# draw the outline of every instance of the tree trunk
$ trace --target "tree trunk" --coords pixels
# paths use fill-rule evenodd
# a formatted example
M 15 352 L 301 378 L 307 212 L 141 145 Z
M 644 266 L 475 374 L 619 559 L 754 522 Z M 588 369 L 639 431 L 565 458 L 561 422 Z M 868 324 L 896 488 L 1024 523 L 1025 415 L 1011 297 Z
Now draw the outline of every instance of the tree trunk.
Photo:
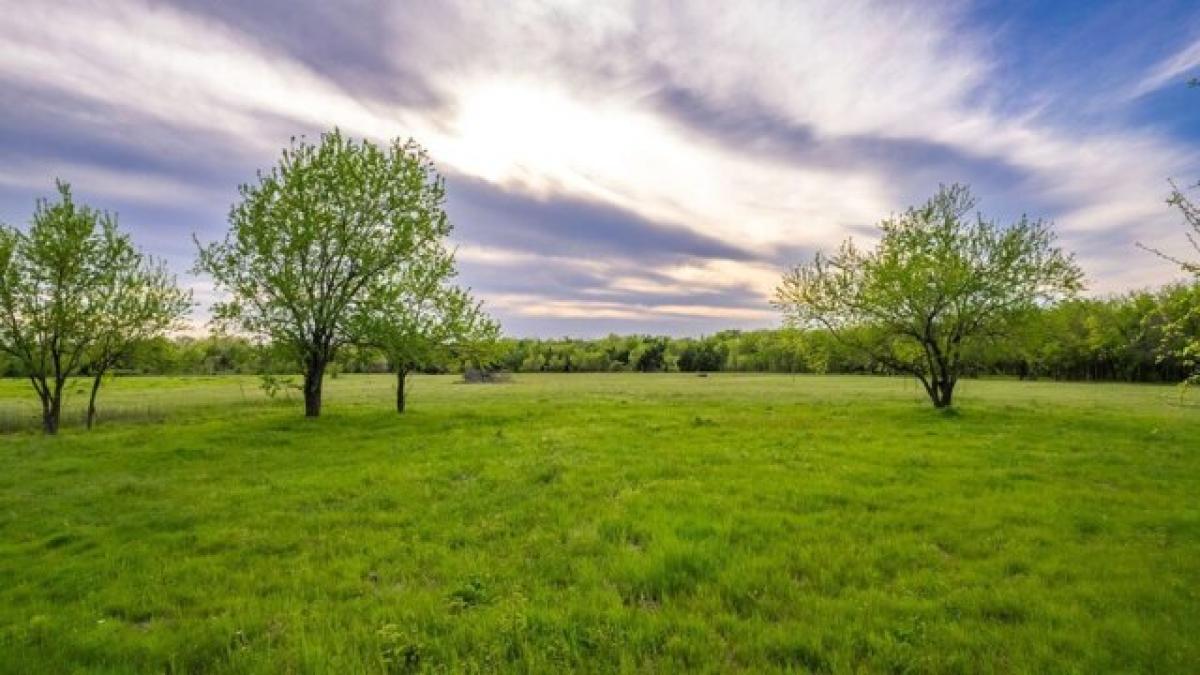
M 53 391 L 43 398 L 43 423 L 44 433 L 48 435 L 56 435 L 60 425 L 62 393 L 63 382 L 56 382 Z
M 406 383 L 407 369 L 403 368 L 397 368 L 397 384 L 396 407 L 397 413 L 404 413 L 406 406 Z
M 322 399 L 322 384 L 324 373 L 327 363 L 324 359 L 313 357 L 309 363 L 304 378 L 303 386 L 305 403 L 305 416 L 314 418 L 320 416 Z
M 952 403 L 953 393 L 956 382 L 954 379 L 947 378 L 934 381 L 931 394 L 934 407 L 940 409 L 950 407 Z
M 104 370 L 98 370 L 94 377 L 89 399 L 86 417 L 86 429 L 90 430 L 93 428 L 96 412 L 95 404 L 98 391 L 101 385 L 101 381 L 104 374 Z
M 935 408 L 942 409 L 950 407 L 952 403 L 953 393 L 957 381 L 956 377 L 934 375 L 928 378 L 918 373 L 918 378 Z
M 56 433 L 57 429 L 57 424 L 53 418 L 51 410 L 51 399 L 48 391 L 44 392 L 40 391 L 38 392 L 42 407 L 42 420 L 44 433 L 50 435 Z

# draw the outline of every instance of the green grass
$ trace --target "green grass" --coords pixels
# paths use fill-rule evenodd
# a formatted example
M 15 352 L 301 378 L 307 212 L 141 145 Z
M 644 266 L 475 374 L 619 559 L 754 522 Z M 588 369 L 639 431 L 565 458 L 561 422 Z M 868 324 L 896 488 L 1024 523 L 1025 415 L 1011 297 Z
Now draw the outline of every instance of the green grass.
M 0 436 L 0 670 L 19 672 L 290 672 L 475 671 L 1186 672 L 1200 662 L 1200 409 L 1167 387 L 966 381 L 955 414 L 936 413 L 909 380 L 842 377 L 631 375 L 518 375 L 510 385 L 460 385 L 448 377 L 415 377 L 409 413 L 393 413 L 389 377 L 345 376 L 328 382 L 325 418 L 303 420 L 298 401 L 266 403 L 253 378 L 119 378 L 101 397 L 102 426 L 89 434 L 72 425 L 57 439 L 25 431 Z M 35 425 L 32 393 L 17 381 L 0 384 L 0 417 L 11 427 Z

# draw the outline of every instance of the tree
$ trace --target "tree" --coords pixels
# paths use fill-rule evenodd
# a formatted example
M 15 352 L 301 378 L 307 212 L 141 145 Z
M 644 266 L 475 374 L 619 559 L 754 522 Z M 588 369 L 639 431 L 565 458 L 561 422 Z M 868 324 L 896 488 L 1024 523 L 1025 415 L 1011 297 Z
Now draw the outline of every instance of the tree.
M 703 338 L 697 341 L 688 341 L 678 359 L 677 365 L 681 372 L 712 372 L 721 370 L 724 358 L 718 349 L 710 340 Z
M 490 352 L 498 337 L 499 326 L 484 313 L 468 292 L 447 283 L 456 274 L 453 254 L 446 250 L 442 239 L 450 234 L 450 223 L 442 218 L 435 236 L 424 241 L 424 246 L 407 265 L 393 269 L 375 278 L 365 301 L 359 307 L 354 323 L 363 345 L 375 348 L 382 352 L 397 376 L 396 409 L 399 414 L 405 412 L 407 376 L 414 371 L 443 365 L 453 358 L 476 359 Z
M 128 237 L 118 231 L 116 216 L 74 203 L 69 184 L 58 181 L 58 201 L 38 200 L 28 232 L 5 226 L 0 232 L 0 346 L 18 362 L 21 371 L 29 378 L 41 402 L 43 430 L 47 434 L 56 434 L 60 425 L 64 386 L 68 378 L 80 372 L 95 355 L 95 348 L 105 334 L 107 312 L 112 308 L 118 278 L 129 272 L 129 264 L 139 256 Z
M 1163 325 L 1164 337 L 1161 346 L 1160 358 L 1175 357 L 1189 372 L 1182 384 L 1186 386 L 1200 384 L 1200 334 L 1195 330 L 1200 323 L 1200 258 L 1192 261 L 1168 254 L 1160 250 L 1141 246 L 1156 255 L 1177 265 L 1185 273 L 1194 276 L 1195 282 L 1188 292 L 1171 296 L 1173 303 L 1163 303 L 1161 314 L 1169 319 Z M 1169 205 L 1179 210 L 1189 230 L 1185 235 L 1192 249 L 1200 255 L 1200 208 L 1172 181 L 1172 191 L 1168 201 Z
M 1171 181 L 1171 193 L 1167 200 L 1168 205 L 1179 210 L 1189 231 L 1185 232 L 1185 236 L 1193 250 L 1200 256 L 1200 206 L 1191 201 L 1185 193 L 1175 182 Z M 1139 243 L 1138 246 L 1178 266 L 1185 273 L 1200 279 L 1200 258 L 1194 261 L 1189 261 L 1177 256 L 1168 254 L 1158 249 L 1145 246 Z
M 208 273 L 230 298 L 212 308 L 216 322 L 284 346 L 302 370 L 306 417 L 319 417 L 324 372 L 341 347 L 357 341 L 350 318 L 366 297 L 372 281 L 407 262 L 445 229 L 444 185 L 424 151 L 413 142 L 393 141 L 388 147 L 346 139 L 335 129 L 315 145 L 295 140 L 274 169 L 239 189 L 243 200 L 230 211 L 230 231 L 224 240 L 200 248 L 197 269 Z
M 873 251 L 862 250 L 848 239 L 834 256 L 817 255 L 811 264 L 799 266 L 785 275 L 775 294 L 774 304 L 785 313 L 787 323 L 798 326 L 822 326 L 839 339 L 895 371 L 913 374 L 922 384 L 935 408 L 951 406 L 954 389 L 965 365 L 964 358 L 974 344 L 1001 336 L 1016 317 L 1041 303 L 1076 294 L 1082 287 L 1082 274 L 1072 256 L 1055 247 L 1051 226 L 1025 217 L 1006 229 L 978 216 L 968 216 L 977 203 L 966 186 L 944 186 L 925 204 L 880 222 L 880 242 Z
M 1200 383 L 1200 281 L 1170 285 L 1158 296 L 1159 303 L 1155 312 L 1146 317 L 1146 324 L 1156 329 L 1158 339 L 1157 352 L 1157 363 L 1168 368 L 1185 390 Z
M 112 274 L 107 276 L 108 288 L 103 290 L 105 301 L 94 326 L 95 340 L 88 357 L 88 367 L 93 379 L 86 415 L 86 427 L 91 430 L 96 416 L 96 400 L 103 378 L 111 368 L 123 359 L 128 358 L 136 346 L 179 327 L 179 323 L 190 311 L 192 304 L 192 292 L 180 289 L 164 264 L 128 246 L 116 264 Z
M 631 358 L 637 371 L 642 372 L 654 372 L 665 370 L 665 358 L 668 342 L 665 338 L 654 338 L 647 336 L 643 340 L 633 352 Z

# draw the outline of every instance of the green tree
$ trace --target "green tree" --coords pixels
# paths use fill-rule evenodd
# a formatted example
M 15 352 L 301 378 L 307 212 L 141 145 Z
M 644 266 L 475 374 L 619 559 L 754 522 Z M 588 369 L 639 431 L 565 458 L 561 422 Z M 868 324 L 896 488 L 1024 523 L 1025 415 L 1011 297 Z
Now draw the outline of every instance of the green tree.
M 450 233 L 449 223 L 443 222 L 439 236 L 426 242 L 426 247 L 408 267 L 394 269 L 378 277 L 354 320 L 364 345 L 375 348 L 382 352 L 397 376 L 396 411 L 403 414 L 407 401 L 407 376 L 414 371 L 446 365 L 451 359 L 474 360 L 487 359 L 493 351 L 500 327 L 486 315 L 466 290 L 452 286 L 448 282 L 455 274 L 453 255 L 446 250 L 441 239 Z
M 242 201 L 230 211 L 230 230 L 224 240 L 200 247 L 197 270 L 209 273 L 229 299 L 213 306 L 215 321 L 285 347 L 302 370 L 306 416 L 320 416 L 323 374 L 342 346 L 358 341 L 351 318 L 357 306 L 366 299 L 372 281 L 396 268 L 402 268 L 445 228 L 444 185 L 426 154 L 416 143 L 395 141 L 386 147 L 347 139 L 337 130 L 323 135 L 318 145 L 294 140 L 271 172 L 259 174 L 257 183 L 241 186 Z
M 678 358 L 677 364 L 680 371 L 685 372 L 712 372 L 719 371 L 725 359 L 714 343 L 707 339 L 702 338 L 698 340 L 688 340 Z
M 105 302 L 93 327 L 95 341 L 88 356 L 88 369 L 93 379 L 86 415 L 86 427 L 92 428 L 96 414 L 96 398 L 104 377 L 113 366 L 130 356 L 137 345 L 180 327 L 181 320 L 189 313 L 192 306 L 192 293 L 179 288 L 164 264 L 129 246 L 124 248 L 111 273 L 105 277 L 109 287 L 101 291 Z
M 631 359 L 636 370 L 640 372 L 656 372 L 664 370 L 666 365 L 665 358 L 667 347 L 667 338 L 644 336 L 631 353 Z
M 1179 360 L 1189 372 L 1182 383 L 1186 386 L 1200 383 L 1200 333 L 1195 329 L 1200 321 L 1200 256 L 1195 260 L 1187 260 L 1182 257 L 1168 254 L 1160 250 L 1142 247 L 1179 266 L 1180 270 L 1194 277 L 1196 283 L 1189 293 L 1173 296 L 1174 304 L 1164 304 L 1162 314 L 1171 317 L 1163 327 L 1164 337 L 1161 348 L 1163 358 L 1170 356 Z M 1171 183 L 1172 192 L 1168 200 L 1169 205 L 1179 210 L 1188 229 L 1185 236 L 1194 251 L 1200 255 L 1200 206 L 1193 202 L 1175 183 Z M 1179 298 L 1183 298 L 1181 306 Z
M 1043 303 L 1074 294 L 1082 288 L 1082 274 L 1072 256 L 1056 248 L 1050 225 L 1023 217 L 1007 229 L 979 216 L 969 216 L 977 203 L 966 186 L 943 186 L 926 204 L 880 222 L 880 244 L 872 251 L 862 250 L 848 239 L 834 256 L 817 255 L 811 264 L 799 266 L 784 276 L 773 301 L 793 326 L 821 326 L 893 370 L 918 377 L 935 408 L 951 406 L 953 393 L 973 343 L 994 339 L 1006 331 L 1014 317 Z
M 5 226 L 0 234 L 0 346 L 18 362 L 20 371 L 28 377 L 41 401 L 43 431 L 55 435 L 60 426 L 64 387 L 67 379 L 87 367 L 107 333 L 107 323 L 121 277 L 129 273 L 130 267 L 139 256 L 128 237 L 118 231 L 116 216 L 74 202 L 69 185 L 59 181 L 57 201 L 38 200 L 28 232 Z

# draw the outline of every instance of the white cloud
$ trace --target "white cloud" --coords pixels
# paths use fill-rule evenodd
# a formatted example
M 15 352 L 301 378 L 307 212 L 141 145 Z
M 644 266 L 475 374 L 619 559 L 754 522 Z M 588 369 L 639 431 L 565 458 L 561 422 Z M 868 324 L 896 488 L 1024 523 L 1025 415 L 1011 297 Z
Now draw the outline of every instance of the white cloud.
M 585 195 L 614 203 L 652 219 L 681 223 L 725 240 L 762 251 L 782 244 L 828 246 L 845 235 L 848 226 L 865 226 L 932 189 L 889 167 L 852 163 L 850 168 L 769 161 L 759 148 L 736 148 L 687 132 L 646 102 L 656 83 L 666 80 L 716 110 L 754 110 L 812 132 L 817 141 L 867 137 L 938 145 L 979 161 L 1004 165 L 1025 176 L 1015 208 L 1055 218 L 1068 247 L 1085 244 L 1097 232 L 1127 231 L 1132 239 L 1154 239 L 1177 226 L 1161 199 L 1167 177 L 1185 175 L 1197 165 L 1197 153 L 1152 131 L 1071 129 L 1044 122 L 1040 111 L 1055 104 L 1052 94 L 1032 92 L 1026 115 L 1003 114 L 988 100 L 988 82 L 995 76 L 984 39 L 975 37 L 951 8 L 926 4 L 883 3 L 860 1 L 832 3 L 622 3 L 570 8 L 539 2 L 518 2 L 509 21 L 474 21 L 482 7 L 467 1 L 441 31 L 404 41 L 400 59 L 417 59 L 440 75 L 434 82 L 453 104 L 447 153 L 471 172 L 515 189 Z M 1121 283 L 1147 284 L 1163 280 L 1168 267 L 1148 261 L 1122 270 Z M 1084 261 L 1125 260 L 1135 250 L 1089 252 Z M 1189 67 L 1200 54 L 1186 49 L 1163 72 Z M 1104 275 L 1096 288 L 1112 288 L 1112 265 L 1097 265 L 1091 272 Z M 478 58 L 463 57 L 456 45 L 479 45 Z M 940 177 L 947 182 L 971 179 L 965 174 Z M 997 206 L 982 193 L 984 210 Z
M 23 3 L 5 10 L 6 25 L 2 34 L 4 54 L 0 70 L 7 79 L 59 90 L 121 108 L 132 108 L 180 126 L 202 129 L 217 129 L 235 134 L 242 139 L 276 149 L 280 142 L 267 133 L 275 115 L 323 127 L 332 120 L 373 136 L 394 134 L 398 129 L 329 82 L 300 65 L 257 45 L 252 38 L 215 22 L 206 21 L 167 6 L 135 2 L 66 2 L 56 3 Z
M 1161 88 L 1171 83 L 1182 84 L 1183 80 L 1200 68 L 1200 39 L 1197 39 L 1174 54 L 1164 59 L 1151 68 L 1140 82 L 1136 85 L 1131 93 L 1134 97 L 1143 95 Z
M 758 322 L 773 321 L 777 315 L 771 310 L 750 308 L 713 306 L 698 304 L 679 305 L 669 304 L 635 304 L 599 301 L 561 300 L 534 294 L 484 294 L 482 295 L 488 309 L 499 309 L 513 315 L 528 317 L 548 317 L 586 319 L 614 319 L 651 321 L 675 318 L 719 318 L 731 321 L 753 321 Z
M 538 197 L 570 196 L 615 205 L 649 220 L 676 224 L 765 255 L 781 247 L 826 247 L 931 189 L 901 169 L 852 161 L 833 166 L 732 144 L 682 125 L 660 106 L 664 85 L 685 92 L 713 110 L 750 111 L 811 132 L 818 142 L 861 137 L 928 144 L 1018 171 L 1030 205 L 1052 204 L 1067 246 L 1116 230 L 1138 240 L 1159 241 L 1178 224 L 1161 202 L 1165 179 L 1195 168 L 1196 151 L 1172 145 L 1153 131 L 1084 131 L 1045 124 L 1035 110 L 1020 118 L 998 112 L 988 99 L 988 82 L 995 77 L 985 40 L 974 37 L 952 5 L 858 1 L 762 3 L 513 2 L 501 13 L 484 0 L 438 3 L 421 16 L 402 6 L 394 8 L 392 58 L 408 72 L 420 72 L 443 103 L 435 108 L 408 107 L 355 97 L 335 82 L 257 40 L 252 33 L 169 7 L 130 0 L 106 2 L 11 3 L 0 35 L 0 79 L 70 95 L 174 125 L 185 133 L 236 138 L 246 153 L 269 161 L 289 133 L 337 126 L 373 138 L 413 135 L 427 145 L 440 164 L 457 172 Z M 576 259 L 613 275 L 608 291 L 750 288 L 766 298 L 779 270 L 762 263 L 709 260 L 657 271 L 675 283 L 628 272 L 622 265 Z M 1104 277 L 1099 285 L 1161 282 L 1170 272 L 1152 260 L 1136 265 L 1117 264 L 1138 252 L 1124 249 L 1087 253 L 1088 270 Z M 98 190 L 152 201 L 172 189 L 151 177 L 98 169 L 83 176 Z M 647 308 L 540 300 L 530 306 L 548 316 L 646 316 Z M 1200 63 L 1200 42 L 1158 65 L 1141 85 L 1155 87 Z M 545 258 L 536 252 L 464 249 L 459 257 L 467 262 L 533 264 Z M 656 307 L 662 311 L 738 317 L 727 309 Z M 0 181 L 21 181 L 9 171 Z
M 539 267 L 548 265 L 603 274 L 611 271 L 613 264 L 601 260 L 548 255 L 530 251 L 517 250 L 492 246 L 485 247 L 467 244 L 457 246 L 455 256 L 457 262 L 508 268 L 515 271 L 523 267 Z
M 879 177 L 817 167 L 801 167 L 734 152 L 708 139 L 690 137 L 662 118 L 622 100 L 574 98 L 551 83 L 481 80 L 460 91 L 449 134 L 424 134 L 433 155 L 461 172 L 542 197 L 563 194 L 609 203 L 638 214 L 651 221 L 677 223 L 701 233 L 740 245 L 765 251 L 783 242 L 836 240 L 844 223 L 872 218 L 888 205 L 880 196 L 888 191 Z

